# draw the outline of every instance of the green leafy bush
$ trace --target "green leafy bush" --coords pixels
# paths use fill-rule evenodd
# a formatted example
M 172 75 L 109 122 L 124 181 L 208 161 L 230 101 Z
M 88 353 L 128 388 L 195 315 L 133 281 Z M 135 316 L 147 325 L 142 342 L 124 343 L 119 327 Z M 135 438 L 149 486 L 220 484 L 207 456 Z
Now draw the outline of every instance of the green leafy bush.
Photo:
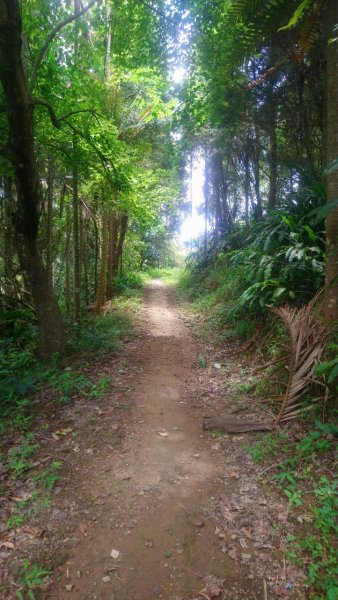
M 225 327 L 234 331 L 234 326 L 239 322 L 254 322 L 266 316 L 269 308 L 287 302 L 299 306 L 309 301 L 324 282 L 324 228 L 323 219 L 318 219 L 318 209 L 322 207 L 324 200 L 322 188 L 306 188 L 290 199 L 285 199 L 276 210 L 270 211 L 260 219 L 253 220 L 249 226 L 237 224 L 233 231 L 222 241 L 221 247 L 212 246 L 207 257 L 198 252 L 188 258 L 186 269 L 180 280 L 180 286 L 187 298 L 193 302 L 196 308 L 207 313 L 207 319 L 219 330 Z M 243 327 L 244 335 L 237 333 L 245 339 L 246 332 Z

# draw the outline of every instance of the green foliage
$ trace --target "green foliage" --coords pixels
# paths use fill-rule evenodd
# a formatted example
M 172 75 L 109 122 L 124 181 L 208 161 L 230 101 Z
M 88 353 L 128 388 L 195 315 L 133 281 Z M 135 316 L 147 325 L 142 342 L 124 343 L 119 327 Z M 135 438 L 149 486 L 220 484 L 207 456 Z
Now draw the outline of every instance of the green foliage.
M 50 466 L 42 470 L 36 475 L 28 477 L 26 473 L 31 466 L 31 463 L 25 462 L 23 466 L 18 461 L 14 462 L 10 452 L 7 458 L 7 465 L 11 470 L 11 477 L 13 478 L 25 476 L 28 482 L 32 482 L 33 490 L 26 499 L 17 502 L 11 512 L 11 515 L 7 521 L 7 530 L 14 529 L 29 521 L 34 522 L 37 515 L 40 511 L 50 507 L 51 503 L 51 493 L 55 485 L 60 479 L 59 472 L 63 463 L 59 461 L 53 461 Z M 18 466 L 21 469 L 18 471 Z
M 329 476 L 321 468 L 321 460 L 327 461 L 334 450 L 334 435 L 338 435 L 335 424 L 316 422 L 316 427 L 301 438 L 299 442 L 291 442 L 286 434 L 269 434 L 253 446 L 244 446 L 256 462 L 278 457 L 278 461 L 271 476 L 288 499 L 290 510 L 303 506 L 306 500 L 312 514 L 310 527 L 303 528 L 296 536 L 287 535 L 287 557 L 298 566 L 306 566 L 307 572 L 306 586 L 310 588 L 310 600 L 320 600 L 324 598 L 335 598 L 338 590 L 336 585 L 337 573 L 337 562 L 336 541 L 338 532 L 337 521 L 338 512 L 337 491 L 337 481 L 333 474 Z
M 117 310 L 88 321 L 85 327 L 82 328 L 77 336 L 72 338 L 70 346 L 73 351 L 85 351 L 89 352 L 93 351 L 103 353 L 119 351 L 120 345 L 120 341 L 124 339 L 130 335 L 132 328 L 132 319 L 128 312 L 122 312 L 125 305 L 122 301 L 121 306 L 116 305 Z
M 280 449 L 281 444 L 285 443 L 287 441 L 287 437 L 283 432 L 276 434 L 265 434 L 262 440 L 252 445 L 245 445 L 243 446 L 246 450 L 251 456 L 254 462 L 260 462 L 268 458 L 275 457 Z
M 36 596 L 34 592 L 38 590 L 43 583 L 44 583 L 45 579 L 51 575 L 52 571 L 51 567 L 41 567 L 35 561 L 32 565 L 29 560 L 24 560 L 23 565 L 20 570 L 20 575 L 19 582 L 21 589 L 16 592 L 16 597 L 20 600 L 24 600 L 24 592 L 28 600 L 36 600 Z
M 205 358 L 201 353 L 198 357 L 198 363 L 201 368 L 205 368 L 207 367 L 207 363 Z
M 33 477 L 32 480 L 36 486 L 40 486 L 45 492 L 49 494 L 51 492 L 55 485 L 60 479 L 58 472 L 61 468 L 63 463 L 59 461 L 53 461 L 50 467 L 44 470 L 39 472 L 39 474 Z
M 275 305 L 285 301 L 301 303 L 311 298 L 313 291 L 319 289 L 323 283 L 324 277 L 324 242 L 321 232 L 317 232 L 308 224 L 303 224 L 303 217 L 297 219 L 293 216 L 277 212 L 268 215 L 265 219 L 252 225 L 246 241 L 250 244 L 242 250 L 236 251 L 230 256 L 230 264 L 241 269 L 242 275 L 246 284 L 246 288 L 234 304 L 230 312 L 231 316 L 249 309 L 254 313 L 265 311 L 267 306 Z
M 304 190 L 297 197 L 299 204 L 287 213 L 283 208 L 268 213 L 262 219 L 252 222 L 247 228 L 240 224 L 227 239 L 227 251 L 218 252 L 216 260 L 210 256 L 210 262 L 206 263 L 205 259 L 200 253 L 189 259 L 185 271 L 180 280 L 180 286 L 186 297 L 194 302 L 193 306 L 206 314 L 206 328 L 214 330 L 219 341 L 235 336 L 247 339 L 251 337 L 257 327 L 259 320 L 266 318 L 270 307 L 286 303 L 300 305 L 309 301 L 324 282 L 324 241 L 321 226 L 314 226 L 309 213 L 314 205 L 322 202 L 321 191 L 310 188 L 306 194 Z M 332 362 L 333 374 L 335 366 Z
M 335 341 L 328 344 L 327 350 L 327 354 L 336 355 L 330 360 L 322 362 L 316 367 L 316 375 L 320 377 L 324 376 L 328 384 L 331 384 L 333 388 L 337 391 L 338 389 L 338 345 Z
M 24 330 L 19 342 L 27 346 L 22 349 L 10 339 L 5 339 L 3 352 L 0 352 L 0 371 L 1 375 L 0 398 L 0 435 L 6 433 L 9 429 L 24 433 L 29 431 L 33 416 L 33 405 L 34 393 L 45 388 L 53 398 L 62 404 L 68 404 L 75 395 L 83 395 L 95 398 L 102 398 L 111 383 L 106 375 L 94 383 L 79 370 L 64 365 L 58 356 L 54 356 L 52 363 L 48 366 L 39 363 L 33 351 L 26 343 L 30 329 L 30 322 Z M 68 345 L 71 359 L 78 352 L 89 354 L 93 352 L 101 355 L 118 351 L 122 340 L 132 333 L 132 319 L 128 304 L 128 300 L 115 302 L 115 309 L 110 313 L 88 321 L 79 331 L 75 330 L 69 340 Z
M 39 448 L 39 444 L 32 444 L 29 442 L 30 436 L 28 436 L 27 441 L 24 441 L 21 445 L 17 447 L 13 447 L 9 452 L 7 457 L 6 464 L 10 471 L 12 476 L 20 478 L 31 466 L 32 462 L 28 460 L 35 452 Z

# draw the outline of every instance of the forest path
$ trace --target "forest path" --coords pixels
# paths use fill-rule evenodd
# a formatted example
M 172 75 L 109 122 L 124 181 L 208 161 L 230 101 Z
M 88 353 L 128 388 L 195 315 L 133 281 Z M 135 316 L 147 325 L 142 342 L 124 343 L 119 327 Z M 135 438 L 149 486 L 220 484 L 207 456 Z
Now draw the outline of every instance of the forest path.
M 225 459 L 223 454 L 213 451 L 212 438 L 201 431 L 202 409 L 188 408 L 183 399 L 186 385 L 193 372 L 192 366 L 196 358 L 193 339 L 173 306 L 173 291 L 167 288 L 157 279 L 146 287 L 139 327 L 140 331 L 127 351 L 127 368 L 137 365 L 137 372 L 128 390 L 124 391 L 125 401 L 132 405 L 132 431 L 113 454 L 109 449 L 93 458 L 87 473 L 83 473 L 77 484 L 76 501 L 86 505 L 86 525 L 79 525 L 82 535 L 67 555 L 67 560 L 61 567 L 61 577 L 45 597 L 74 600 L 150 600 L 157 597 L 166 600 L 179 600 L 202 597 L 199 593 L 207 584 L 202 578 L 212 575 L 226 580 L 227 589 L 237 589 L 240 598 L 255 598 L 253 583 L 248 577 L 248 568 L 244 565 L 237 565 L 217 547 L 214 520 L 208 516 L 207 504 L 218 496 L 222 488 Z M 108 429 L 113 424 L 105 422 Z

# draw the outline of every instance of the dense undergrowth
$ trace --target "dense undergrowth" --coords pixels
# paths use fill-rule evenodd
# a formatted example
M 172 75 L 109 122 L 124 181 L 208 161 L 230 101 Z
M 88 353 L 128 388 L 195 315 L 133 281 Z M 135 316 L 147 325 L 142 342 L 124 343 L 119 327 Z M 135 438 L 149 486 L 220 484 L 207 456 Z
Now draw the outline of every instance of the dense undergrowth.
M 273 362 L 284 354 L 288 345 L 288 335 L 283 324 L 271 311 L 271 307 L 287 304 L 298 307 L 308 303 L 323 285 L 325 260 L 323 230 L 323 209 L 320 196 L 305 190 L 300 202 L 294 204 L 294 209 L 284 211 L 283 206 L 248 226 L 239 225 L 220 246 L 214 244 L 207 256 L 200 251 L 190 256 L 179 280 L 179 295 L 190 303 L 190 309 L 203 317 L 198 320 L 198 334 L 219 345 L 232 341 L 242 345 L 244 363 L 254 353 L 260 363 Z M 334 424 L 335 418 L 334 400 L 338 390 L 338 340 L 337 331 L 333 323 L 325 355 L 316 369 L 315 376 L 329 386 L 333 402 L 322 401 L 313 406 L 313 411 L 300 413 L 296 428 L 291 424 L 277 431 L 265 435 L 256 443 L 246 447 L 255 462 L 263 462 L 263 476 L 287 498 L 289 514 L 298 525 L 296 535 L 285 535 L 277 522 L 275 528 L 289 561 L 305 569 L 306 575 L 305 584 L 311 600 L 333 600 L 338 598 L 337 575 L 337 481 L 334 470 L 335 441 L 338 429 Z M 248 377 L 241 387 L 241 391 L 264 402 L 268 410 L 276 411 L 276 405 L 269 401 L 273 394 L 281 394 L 286 388 L 287 372 L 274 365 L 257 375 Z M 312 402 L 310 393 L 303 400 L 305 410 Z M 227 393 L 236 394 L 227 377 Z
M 263 479 L 279 490 L 287 498 L 289 518 L 296 524 L 295 533 L 286 533 L 279 522 L 271 524 L 288 561 L 304 569 L 306 574 L 305 585 L 311 600 L 334 600 L 338 599 L 337 574 L 337 479 L 335 473 L 335 451 L 338 428 L 333 425 L 333 409 L 320 402 L 313 411 L 301 413 L 296 428 L 291 425 L 260 437 L 258 441 L 245 447 L 255 462 L 262 464 Z M 272 367 L 259 375 L 251 376 L 247 371 L 247 359 L 262 362 L 275 359 L 285 352 L 287 334 L 282 323 L 274 316 L 260 307 L 256 312 L 252 306 L 240 306 L 237 311 L 232 310 L 243 284 L 240 267 L 229 265 L 228 258 L 225 254 L 209 267 L 197 264 L 183 272 L 180 282 L 180 295 L 185 299 L 189 298 L 191 309 L 202 316 L 198 321 L 197 332 L 201 337 L 210 340 L 219 345 L 237 340 L 242 342 L 245 351 L 243 355 L 243 370 L 246 374 L 243 383 L 232 384 L 228 366 L 222 369 L 226 393 L 234 399 L 234 413 L 249 409 L 251 402 L 255 403 L 255 397 L 264 403 L 268 411 L 276 410 L 275 404 L 269 402 L 271 395 L 285 391 L 287 374 Z M 335 394 L 337 359 L 335 355 L 330 361 L 323 361 L 317 368 L 318 377 L 324 375 Z M 333 340 L 329 345 L 328 354 L 337 353 L 337 345 Z M 243 401 L 243 393 L 247 397 L 248 401 Z M 303 406 L 307 407 L 307 397 Z
M 65 404 L 70 402 L 75 395 L 80 394 L 94 398 L 101 394 L 110 386 L 105 377 L 93 382 L 82 371 L 82 367 L 90 362 L 100 359 L 105 355 L 117 352 L 121 345 L 121 341 L 132 333 L 132 313 L 139 307 L 142 281 L 140 277 L 131 274 L 117 279 L 116 285 L 119 295 L 107 305 L 107 311 L 97 318 L 92 315 L 83 317 L 80 328 L 69 322 L 67 329 L 67 343 L 64 357 L 55 355 L 49 364 L 42 364 L 37 357 L 37 329 L 34 314 L 29 310 L 21 310 L 9 311 L 1 315 L 1 326 L 4 333 L 0 343 L 0 436 L 12 432 L 29 432 L 33 419 L 39 412 L 39 394 L 45 398 L 45 403 Z
M 284 327 L 271 312 L 271 307 L 287 304 L 299 307 L 309 302 L 324 284 L 325 261 L 324 222 L 326 210 L 322 187 L 312 186 L 301 191 L 274 210 L 249 225 L 239 224 L 223 239 L 210 244 L 208 254 L 198 251 L 190 255 L 187 265 L 180 278 L 180 294 L 190 301 L 193 309 L 204 314 L 205 332 L 213 331 L 214 341 L 219 344 L 231 338 L 250 340 L 255 333 L 260 339 L 257 347 L 268 361 L 284 351 L 283 347 L 287 337 Z M 338 328 L 333 324 L 330 339 L 323 362 L 318 368 L 317 375 L 323 376 L 334 392 L 338 391 Z

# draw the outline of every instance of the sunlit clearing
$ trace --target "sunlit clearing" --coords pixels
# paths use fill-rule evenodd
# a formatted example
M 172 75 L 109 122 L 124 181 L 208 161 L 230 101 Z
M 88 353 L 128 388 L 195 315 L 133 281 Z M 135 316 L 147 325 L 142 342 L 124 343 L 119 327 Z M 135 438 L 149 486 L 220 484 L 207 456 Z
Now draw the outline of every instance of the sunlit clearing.
M 183 82 L 186 76 L 186 70 L 182 67 L 175 67 L 171 73 L 171 77 L 172 81 L 176 84 L 179 84 Z
M 199 153 L 193 157 L 192 164 L 187 166 L 187 176 L 188 182 L 187 199 L 191 204 L 191 212 L 182 223 L 179 237 L 181 244 L 192 248 L 194 239 L 195 239 L 203 232 L 205 227 L 203 214 L 200 214 L 200 208 L 204 201 L 203 195 L 204 175 L 204 159 Z

